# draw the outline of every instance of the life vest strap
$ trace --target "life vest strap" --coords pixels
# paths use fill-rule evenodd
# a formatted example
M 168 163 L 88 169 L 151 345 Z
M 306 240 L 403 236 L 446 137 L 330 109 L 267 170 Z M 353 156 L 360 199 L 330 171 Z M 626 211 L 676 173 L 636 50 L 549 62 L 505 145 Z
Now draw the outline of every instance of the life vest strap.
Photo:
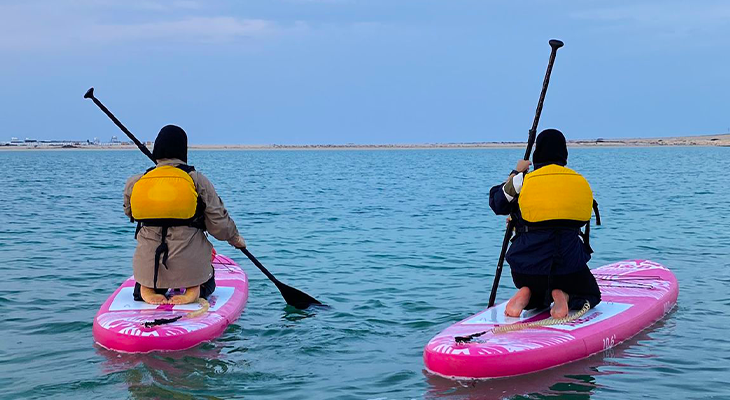
M 195 167 L 191 165 L 177 164 L 175 167 L 189 174 L 190 172 L 195 171 Z M 144 174 L 145 175 L 150 172 L 156 169 L 157 167 L 158 166 L 154 166 L 147 169 Z
M 590 245 L 590 222 L 585 224 L 585 232 L 582 232 L 578 227 L 558 226 L 541 225 L 539 226 L 522 226 L 515 228 L 516 234 L 521 234 L 529 232 L 552 230 L 553 231 L 575 231 L 582 237 L 585 248 L 588 253 L 591 254 L 594 252 Z
M 601 225 L 601 221 L 599 209 L 598 204 L 598 203 L 594 198 L 593 203 L 593 210 L 596 217 L 596 225 L 599 226 Z
M 532 226 L 525 225 L 515 228 L 516 233 L 524 233 L 537 231 L 554 230 L 559 230 L 564 231 L 566 230 L 571 231 L 575 231 L 580 232 L 580 228 L 572 226 L 552 225 L 546 225 Z
M 588 254 L 592 254 L 594 252 L 591 246 L 590 245 L 590 222 L 588 222 L 585 228 L 585 232 L 581 234 L 583 241 L 585 249 L 588 253 Z
M 591 223 L 589 220 L 585 228 L 585 232 L 581 235 L 583 239 L 586 250 L 591 255 L 594 251 L 590 245 L 590 227 Z M 594 199 L 592 205 L 594 213 L 596 217 L 596 225 L 599 226 L 601 225 L 601 220 L 598 206 L 598 202 Z
M 154 268 L 154 275 L 153 288 L 157 290 L 157 282 L 160 262 L 160 258 L 162 255 L 162 263 L 166 270 L 168 268 L 167 263 L 168 259 L 169 251 L 168 245 L 166 241 L 166 237 L 168 232 L 168 226 L 163 226 L 161 232 L 161 244 L 157 247 L 155 251 Z
M 170 219 L 146 219 L 144 220 L 136 220 L 144 227 L 162 227 L 185 226 L 193 226 L 193 219 L 188 220 Z

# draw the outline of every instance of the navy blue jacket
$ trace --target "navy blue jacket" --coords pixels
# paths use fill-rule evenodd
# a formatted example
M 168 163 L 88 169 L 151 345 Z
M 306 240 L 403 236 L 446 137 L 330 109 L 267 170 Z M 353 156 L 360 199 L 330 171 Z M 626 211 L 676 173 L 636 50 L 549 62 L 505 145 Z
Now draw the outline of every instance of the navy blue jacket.
M 589 252 L 580 237 L 578 230 L 545 229 L 519 233 L 514 237 L 506 255 L 506 260 L 514 272 L 532 275 L 549 275 L 553 267 L 552 274 L 561 275 L 577 272 L 588 268 L 587 263 L 591 257 Z M 492 210 L 498 215 L 511 215 L 518 229 L 527 226 L 521 215 L 518 204 L 518 197 L 514 198 L 512 202 L 508 200 L 503 190 L 504 184 L 494 186 L 490 189 L 489 204 Z

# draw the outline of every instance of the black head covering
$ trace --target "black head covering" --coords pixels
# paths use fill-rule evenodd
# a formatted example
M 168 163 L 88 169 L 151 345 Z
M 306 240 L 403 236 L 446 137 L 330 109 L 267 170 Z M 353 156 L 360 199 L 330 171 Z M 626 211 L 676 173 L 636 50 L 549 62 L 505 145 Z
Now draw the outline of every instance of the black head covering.
M 534 152 L 532 157 L 535 168 L 539 168 L 546 165 L 553 164 L 564 166 L 567 164 L 568 153 L 565 136 L 559 130 L 553 129 L 546 129 L 539 133 L 536 139 Z
M 187 163 L 187 135 L 183 129 L 174 125 L 167 125 L 161 129 L 155 141 L 152 154 L 155 160 L 174 158 L 179 159 L 186 163 Z

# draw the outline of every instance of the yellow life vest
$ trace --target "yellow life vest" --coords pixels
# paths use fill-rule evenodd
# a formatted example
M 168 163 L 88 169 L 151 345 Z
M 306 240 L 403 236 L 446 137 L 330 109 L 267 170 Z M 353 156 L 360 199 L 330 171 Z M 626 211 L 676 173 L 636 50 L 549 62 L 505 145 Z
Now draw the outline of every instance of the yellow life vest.
M 144 222 L 150 220 L 160 222 L 171 219 L 171 225 L 177 225 L 175 220 L 190 220 L 195 216 L 198 205 L 198 195 L 193 181 L 187 170 L 194 170 L 190 166 L 159 166 L 149 171 L 136 182 L 133 187 L 130 200 L 131 204 L 132 215 L 135 220 Z M 188 167 L 184 169 L 180 167 Z
M 587 181 L 584 177 L 572 170 L 562 166 L 552 164 L 540 168 L 530 173 L 525 175 L 523 183 L 518 199 L 519 208 L 523 219 L 528 223 L 539 223 L 547 221 L 574 221 L 581 225 L 590 221 L 594 204 L 592 191 Z

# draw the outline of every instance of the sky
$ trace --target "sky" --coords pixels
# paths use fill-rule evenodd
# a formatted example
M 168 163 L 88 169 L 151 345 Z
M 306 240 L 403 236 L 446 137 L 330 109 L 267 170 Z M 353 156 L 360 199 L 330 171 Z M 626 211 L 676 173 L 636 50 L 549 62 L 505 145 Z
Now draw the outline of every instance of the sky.
M 93 85 L 97 97 L 141 140 L 153 140 L 162 125 L 177 124 L 187 131 L 192 144 L 345 144 L 525 141 L 531 124 L 550 52 L 548 40 L 555 37 L 566 42 L 557 57 L 539 128 L 560 128 L 569 139 L 648 137 L 726 133 L 730 130 L 730 1 L 641 0 L 509 1 L 473 0 L 123 0 L 0 0 L 0 142 L 14 137 L 42 139 L 107 139 L 124 135 L 82 94 Z

